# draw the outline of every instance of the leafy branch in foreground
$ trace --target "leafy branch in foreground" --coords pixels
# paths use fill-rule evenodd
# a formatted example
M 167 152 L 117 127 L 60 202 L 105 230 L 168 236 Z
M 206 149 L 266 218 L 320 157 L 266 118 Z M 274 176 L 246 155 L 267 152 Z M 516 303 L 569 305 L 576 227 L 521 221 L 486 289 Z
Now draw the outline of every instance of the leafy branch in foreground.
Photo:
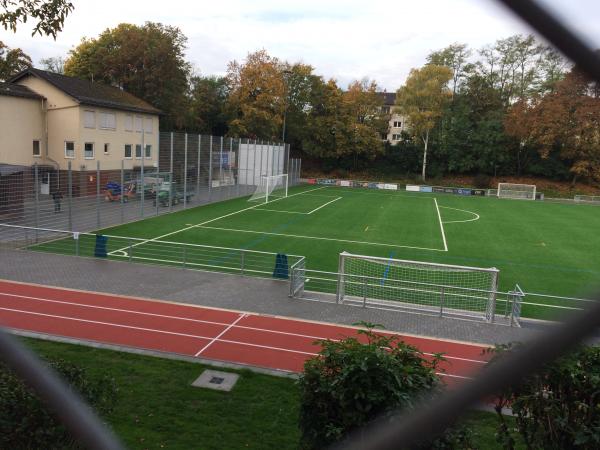
M 33 28 L 32 35 L 38 34 L 52 36 L 55 40 L 57 35 L 63 28 L 65 19 L 74 9 L 73 4 L 66 0 L 0 0 L 0 24 L 7 30 L 16 31 L 18 23 L 26 23 L 29 17 L 38 21 Z

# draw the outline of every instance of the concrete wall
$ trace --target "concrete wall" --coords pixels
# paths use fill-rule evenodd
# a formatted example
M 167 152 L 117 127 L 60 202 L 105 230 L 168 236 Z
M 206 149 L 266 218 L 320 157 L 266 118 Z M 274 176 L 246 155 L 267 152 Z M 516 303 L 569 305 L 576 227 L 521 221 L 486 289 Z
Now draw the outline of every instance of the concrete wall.
M 33 141 L 37 139 L 40 143 L 40 154 L 43 155 L 45 151 L 44 144 L 44 125 L 42 103 L 42 99 L 31 99 L 0 95 L 0 164 L 23 165 L 30 165 L 37 161 L 41 163 L 41 157 L 33 157 Z

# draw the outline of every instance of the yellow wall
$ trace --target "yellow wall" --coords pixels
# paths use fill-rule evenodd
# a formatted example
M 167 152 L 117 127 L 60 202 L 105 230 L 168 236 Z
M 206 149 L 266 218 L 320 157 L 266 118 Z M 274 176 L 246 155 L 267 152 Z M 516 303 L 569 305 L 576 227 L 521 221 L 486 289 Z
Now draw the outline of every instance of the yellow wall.
M 33 157 L 33 140 L 40 140 L 40 153 L 44 156 L 44 131 L 42 107 L 42 100 L 0 95 L 0 164 L 30 165 L 36 162 L 42 163 L 42 157 Z
M 141 158 L 135 158 L 135 144 L 141 144 L 142 137 L 140 132 L 130 131 L 125 131 L 125 121 L 126 115 L 131 115 L 135 129 L 135 116 L 142 116 L 147 120 L 152 120 L 152 131 L 144 134 L 145 145 L 152 145 L 151 158 L 144 158 L 146 167 L 152 165 L 158 160 L 159 130 L 159 119 L 157 115 L 139 114 L 118 110 L 81 105 L 75 100 L 44 80 L 31 76 L 19 80 L 19 84 L 25 85 L 35 92 L 47 98 L 48 141 L 49 157 L 58 163 L 61 169 L 66 169 L 70 160 L 73 170 L 79 170 L 83 165 L 88 169 L 95 169 L 99 160 L 101 170 L 121 169 L 121 160 L 125 160 L 125 169 L 141 165 Z M 101 129 L 100 124 L 100 112 L 108 112 L 116 114 L 116 126 L 115 130 Z M 21 115 L 20 127 L 30 122 L 29 116 L 36 114 L 43 117 L 41 102 L 37 102 L 38 111 L 31 110 L 19 111 Z M 95 128 L 85 128 L 84 123 L 84 117 L 85 111 L 93 111 L 95 115 Z M 66 158 L 65 153 L 65 141 L 72 141 L 75 145 L 75 158 Z M 84 157 L 84 146 L 86 142 L 94 143 L 94 156 L 91 160 Z M 132 144 L 132 159 L 124 158 L 124 144 Z M 28 139 L 29 151 L 29 159 L 24 158 L 22 164 L 33 164 L 34 160 L 31 156 L 31 139 Z M 109 143 L 109 154 L 104 154 L 104 143 Z

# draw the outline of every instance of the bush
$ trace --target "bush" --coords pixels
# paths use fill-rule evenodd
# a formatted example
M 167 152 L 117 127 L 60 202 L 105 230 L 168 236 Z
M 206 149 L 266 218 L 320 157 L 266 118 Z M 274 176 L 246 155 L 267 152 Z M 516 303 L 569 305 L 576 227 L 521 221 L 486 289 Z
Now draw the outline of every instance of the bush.
M 10 449 L 57 448 L 76 448 L 76 444 L 65 428 L 46 407 L 37 396 L 30 391 L 17 376 L 4 365 L 0 363 L 0 448 Z M 117 388 L 113 379 L 106 377 L 93 381 L 89 379 L 84 369 L 61 360 L 56 360 L 47 364 L 60 374 L 66 382 L 84 398 L 100 415 L 110 413 L 116 399 Z
M 503 407 L 510 407 L 516 417 L 517 431 L 522 437 L 528 449 L 600 449 L 600 348 L 585 346 L 547 365 L 538 373 L 531 375 L 519 386 L 511 387 L 498 396 L 495 407 L 500 421 L 498 440 L 507 449 L 515 449 L 515 441 L 501 413 Z M 496 354 L 502 354 L 513 349 L 514 345 L 496 347 Z
M 354 337 L 336 341 L 325 340 L 319 342 L 322 347 L 319 355 L 305 362 L 304 371 L 298 382 L 301 390 L 300 424 L 303 447 L 313 449 L 325 447 L 344 438 L 348 434 L 376 418 L 401 408 L 413 408 L 424 393 L 433 393 L 442 387 L 435 372 L 443 358 L 438 354 L 427 360 L 420 351 L 394 337 L 383 336 L 373 332 L 372 325 L 368 329 L 357 332 L 366 338 L 364 344 Z M 468 439 L 467 433 L 457 433 L 448 440 L 453 441 Z M 426 448 L 454 448 L 441 441 L 434 445 L 429 444 Z

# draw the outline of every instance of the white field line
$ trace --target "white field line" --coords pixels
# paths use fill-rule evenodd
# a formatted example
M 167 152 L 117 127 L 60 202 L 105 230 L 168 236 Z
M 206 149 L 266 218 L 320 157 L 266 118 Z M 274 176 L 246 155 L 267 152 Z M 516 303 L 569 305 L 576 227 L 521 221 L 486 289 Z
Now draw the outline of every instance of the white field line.
M 0 292 L 0 296 L 21 298 L 31 300 L 49 303 L 66 305 L 92 309 L 127 313 L 136 315 L 163 318 L 171 320 L 175 320 L 196 323 L 233 327 L 247 330 L 271 333 L 278 335 L 282 335 L 298 337 L 310 339 L 313 341 L 327 339 L 321 336 L 308 335 L 304 334 L 274 330 L 237 324 L 241 317 L 236 320 L 234 324 L 176 316 L 119 308 L 66 301 L 50 299 L 11 293 L 6 293 Z M 447 355 L 443 355 L 447 359 L 451 359 L 475 363 L 484 364 L 488 362 L 484 360 L 478 360 Z M 435 354 L 424 352 L 423 354 L 430 356 Z M 242 313 L 246 318 L 252 314 Z M 328 339 L 337 342 L 341 339 L 336 339 Z
M 439 206 L 439 208 L 455 210 L 456 211 L 464 212 L 469 214 L 473 214 L 474 218 L 465 220 L 446 221 L 442 222 L 445 224 L 454 223 L 464 223 L 474 221 L 476 221 L 480 219 L 480 215 L 471 211 L 455 208 L 443 206 Z
M 437 212 L 438 217 L 444 245 L 444 251 L 447 252 L 448 248 L 444 229 L 443 224 L 441 217 L 441 215 L 437 201 L 437 200 L 434 196 L 434 201 Z
M 240 314 L 238 318 L 228 326 L 218 335 L 214 338 L 200 350 L 193 356 L 199 357 L 197 356 L 199 356 L 206 350 L 215 342 L 219 340 L 224 334 L 232 328 L 241 320 L 247 316 L 247 314 L 243 313 L 241 314 Z
M 332 203 L 341 199 L 343 197 L 338 197 L 318 207 L 307 213 L 309 215 L 315 212 Z
M 292 211 L 279 210 L 262 208 L 257 208 L 254 210 L 259 211 L 265 211 L 282 213 L 293 214 L 307 215 L 308 213 Z
M 351 240 L 321 237 L 310 236 L 291 234 L 269 232 L 246 230 L 228 228 L 207 226 L 200 226 L 201 228 L 245 233 L 280 236 L 319 240 L 340 242 L 361 244 L 397 248 L 405 248 L 421 250 L 443 252 L 448 251 L 443 249 L 436 249 L 402 245 L 362 241 Z
M 215 218 L 206 221 L 199 224 L 192 225 L 172 232 L 168 233 L 149 239 L 140 242 L 131 246 L 131 247 L 135 247 L 152 241 L 156 241 L 168 236 L 170 236 L 181 232 L 186 231 L 195 227 L 200 227 L 203 225 L 249 210 L 256 208 L 262 205 L 262 203 L 240 210 Z M 272 203 L 287 198 L 322 189 L 325 187 L 321 187 L 319 188 L 313 189 L 290 195 L 287 197 L 279 198 L 268 203 Z M 122 252 L 125 250 L 130 248 L 130 246 L 127 246 L 108 253 L 109 255 L 114 256 L 115 253 Z

